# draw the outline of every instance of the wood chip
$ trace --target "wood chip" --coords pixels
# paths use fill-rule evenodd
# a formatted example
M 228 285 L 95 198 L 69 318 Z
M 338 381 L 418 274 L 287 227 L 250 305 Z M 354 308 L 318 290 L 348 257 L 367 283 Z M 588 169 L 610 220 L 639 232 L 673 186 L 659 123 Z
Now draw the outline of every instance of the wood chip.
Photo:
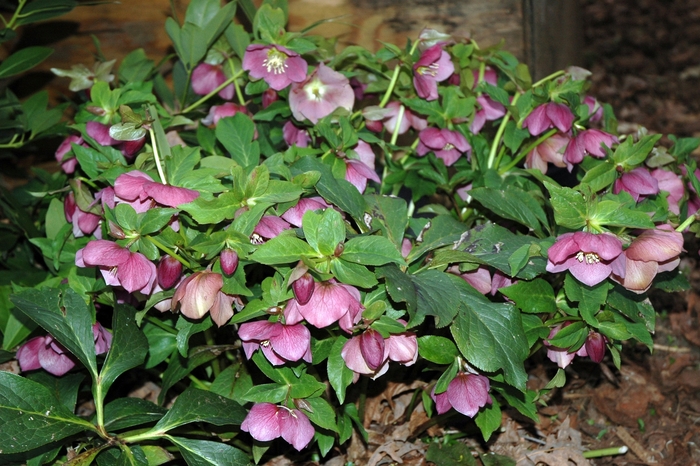
M 654 464 L 658 463 L 652 453 L 648 452 L 639 442 L 637 442 L 627 430 L 627 429 L 622 426 L 618 426 L 615 430 L 616 435 L 622 440 L 637 457 L 648 464 Z

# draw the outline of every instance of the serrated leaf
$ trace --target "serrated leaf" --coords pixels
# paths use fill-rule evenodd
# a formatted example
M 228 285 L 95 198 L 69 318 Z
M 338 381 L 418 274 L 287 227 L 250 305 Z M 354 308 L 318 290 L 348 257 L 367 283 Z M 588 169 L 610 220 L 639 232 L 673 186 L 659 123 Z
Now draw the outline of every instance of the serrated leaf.
M 545 181 L 544 184 L 550 194 L 550 198 L 555 216 L 555 220 L 560 226 L 572 229 L 579 229 L 585 225 L 588 214 L 588 210 L 586 202 L 582 194 L 579 192 L 567 187 L 560 187 Z
M 231 117 L 222 118 L 217 124 L 215 132 L 217 138 L 231 155 L 231 158 L 244 168 L 253 166 L 258 164 L 260 160 L 260 152 L 258 143 L 254 139 L 255 125 L 251 119 L 244 114 L 240 112 Z
M 540 313 L 547 314 L 556 312 L 557 308 L 555 300 L 554 291 L 550 283 L 541 278 L 537 278 L 531 281 L 521 281 L 511 286 L 504 288 L 500 288 L 499 291 L 512 300 L 521 311 L 527 313 Z
M 487 187 L 476 188 L 469 191 L 470 195 L 488 209 L 501 217 L 515 221 L 526 226 L 536 232 L 541 232 L 542 228 L 540 224 L 547 225 L 547 218 L 545 212 L 535 199 L 526 192 L 514 186 L 508 186 L 505 190 L 489 188 Z
M 408 208 L 405 200 L 395 197 L 375 195 L 365 195 L 365 199 L 368 204 L 370 214 L 372 218 L 371 223 L 372 228 L 377 228 L 381 229 L 384 236 L 390 240 L 397 248 L 401 248 L 403 237 L 408 224 Z

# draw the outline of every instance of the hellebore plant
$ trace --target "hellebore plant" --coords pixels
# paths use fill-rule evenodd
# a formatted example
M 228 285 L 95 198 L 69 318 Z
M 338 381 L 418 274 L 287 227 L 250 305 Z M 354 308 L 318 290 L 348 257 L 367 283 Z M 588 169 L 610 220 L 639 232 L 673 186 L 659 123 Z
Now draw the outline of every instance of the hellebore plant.
M 166 21 L 176 55 L 152 62 L 141 50 L 88 67 L 55 73 L 73 79 L 74 105 L 71 120 L 60 121 L 64 106 L 47 110 L 43 93 L 20 104 L 12 94 L 5 101 L 23 117 L 5 122 L 0 144 L 13 151 L 41 136 L 55 136 L 55 172 L 35 171 L 36 179 L 14 191 L 0 190 L 3 240 L 0 322 L 2 360 L 15 370 L 0 373 L 0 463 L 69 464 L 244 464 L 268 461 L 277 447 L 293 446 L 298 462 L 347 453 L 349 444 L 367 437 L 366 397 L 391 381 L 415 388 L 413 401 L 404 416 L 410 426 L 414 415 L 472 417 L 486 440 L 498 430 L 502 407 L 510 406 L 535 422 L 549 386 L 529 383 L 530 355 L 548 355 L 561 382 L 571 364 L 621 366 L 623 343 L 636 340 L 651 348 L 656 315 L 646 295 L 653 288 L 677 292 L 688 285 L 680 265 L 686 236 L 697 233 L 700 183 L 692 154 L 700 140 L 673 138 L 662 148 L 659 134 L 618 134 L 612 109 L 587 95 L 586 71 L 573 67 L 533 82 L 526 66 L 500 47 L 480 48 L 474 40 L 427 30 L 403 48 L 387 43 L 376 53 L 353 46 L 337 50 L 335 40 L 286 30 L 287 8 L 283 1 L 264 1 L 258 10 L 245 0 L 237 18 L 236 2 L 192 0 L 184 18 Z M 160 387 L 157 403 L 125 396 L 148 379 Z M 77 397 L 95 410 L 89 417 L 75 415 Z

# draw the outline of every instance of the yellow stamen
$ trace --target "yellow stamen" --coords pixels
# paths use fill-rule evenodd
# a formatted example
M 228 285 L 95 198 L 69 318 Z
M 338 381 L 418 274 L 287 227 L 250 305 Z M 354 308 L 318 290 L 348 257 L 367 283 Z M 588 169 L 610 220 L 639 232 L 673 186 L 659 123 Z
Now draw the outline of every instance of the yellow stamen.
M 586 253 L 582 251 L 581 251 L 577 253 L 576 258 L 581 263 L 585 261 L 588 264 L 595 264 L 600 262 L 600 258 L 599 257 L 596 253 L 592 253 L 590 252 Z

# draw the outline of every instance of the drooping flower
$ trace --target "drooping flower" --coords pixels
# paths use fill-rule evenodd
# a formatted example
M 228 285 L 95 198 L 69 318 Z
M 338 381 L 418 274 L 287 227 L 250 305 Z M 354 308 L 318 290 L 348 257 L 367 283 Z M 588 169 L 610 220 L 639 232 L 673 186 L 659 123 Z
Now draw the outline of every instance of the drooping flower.
M 199 196 L 199 192 L 186 188 L 167 185 L 153 181 L 151 177 L 145 173 L 138 170 L 134 170 L 118 176 L 115 181 L 114 186 L 114 194 L 120 198 L 127 201 L 134 201 L 138 200 L 144 202 L 150 199 L 161 205 L 172 207 L 178 207 L 179 205 L 191 202 Z
M 284 310 L 285 322 L 289 325 L 296 324 L 303 319 L 318 328 L 323 328 L 337 322 L 344 331 L 351 333 L 353 327 L 360 319 L 364 307 L 360 302 L 360 294 L 357 289 L 349 285 L 338 283 L 334 280 L 315 283 L 314 291 L 309 301 L 303 305 L 293 299 L 288 302 Z
M 470 125 L 470 131 L 474 134 L 478 134 L 483 127 L 486 121 L 492 121 L 502 117 L 505 115 L 506 111 L 505 107 L 500 103 L 495 101 L 486 95 L 482 95 L 476 98 L 479 108 L 475 113 L 472 121 Z
M 570 141 L 569 137 L 561 133 L 556 133 L 531 150 L 526 157 L 525 167 L 537 169 L 546 175 L 548 163 L 552 163 L 554 166 L 562 168 L 567 166 L 565 161 L 563 152 Z
M 460 372 L 456 376 L 450 383 L 446 391 L 439 394 L 435 394 L 434 388 L 431 397 L 435 401 L 437 414 L 442 414 L 453 408 L 457 411 L 469 417 L 474 417 L 482 406 L 493 403 L 489 394 L 490 386 L 490 382 L 488 378 L 482 375 L 464 372 Z
M 292 123 L 291 121 L 287 121 L 283 126 L 283 137 L 288 146 L 307 147 L 311 141 L 311 139 L 307 130 L 299 128 Z
M 114 76 L 111 72 L 113 66 L 117 60 L 110 60 L 108 61 L 98 61 L 94 63 L 92 69 L 88 69 L 85 65 L 81 64 L 72 65 L 70 70 L 66 70 L 55 68 L 51 68 L 51 72 L 60 77 L 70 77 L 71 81 L 68 88 L 75 93 L 81 90 L 88 90 L 98 81 L 103 81 L 109 83 L 114 80 Z
M 311 275 L 307 271 L 298 278 L 292 282 L 292 287 L 294 295 L 296 300 L 299 304 L 304 305 L 308 303 L 312 296 L 315 288 L 315 281 Z
M 522 127 L 528 129 L 531 135 L 536 136 L 551 128 L 555 127 L 564 133 L 570 130 L 575 117 L 567 105 L 554 102 L 550 102 L 537 107 L 523 120 Z
M 397 134 L 403 134 L 407 132 L 410 127 L 417 131 L 421 131 L 427 127 L 427 120 L 419 117 L 410 110 L 404 107 L 404 113 L 399 123 L 398 118 L 402 104 L 397 101 L 391 101 L 383 108 L 376 106 L 368 106 L 363 109 L 363 115 L 365 118 L 367 128 L 375 132 L 380 132 L 384 127 L 390 133 L 395 133 L 397 126 L 395 125 L 399 124 Z
M 244 105 L 240 105 L 232 102 L 227 102 L 220 105 L 215 105 L 210 108 L 206 117 L 201 120 L 201 123 L 207 126 L 216 126 L 222 118 L 231 117 L 238 113 L 242 113 L 246 115 L 250 116 L 248 110 Z M 257 138 L 257 128 L 253 138 Z
M 603 108 L 597 100 L 594 97 L 586 95 L 583 100 L 583 103 L 588 106 L 590 115 L 589 120 L 591 123 L 595 123 L 599 121 L 603 118 Z
M 73 234 L 75 238 L 77 238 L 94 233 L 95 232 L 101 220 L 101 216 L 91 212 L 84 212 L 76 203 L 74 193 L 70 192 L 64 200 L 64 211 L 67 221 L 73 225 Z
M 454 72 L 454 66 L 448 53 L 442 49 L 442 44 L 437 44 L 424 51 L 419 59 L 413 66 L 413 84 L 419 97 L 429 101 L 438 99 L 438 92 L 437 83 L 448 79 Z
M 64 139 L 55 152 L 55 158 L 61 165 L 62 170 L 67 174 L 73 174 L 79 160 L 73 156 L 68 156 L 68 153 L 72 151 L 72 144 L 85 145 L 83 138 L 77 135 L 70 135 Z
M 381 182 L 375 170 L 375 155 L 370 145 L 364 141 L 360 140 L 357 145 L 353 150 L 358 155 L 359 159 L 355 159 L 345 158 L 346 170 L 345 179 L 356 187 L 362 194 L 365 191 L 368 178 L 376 182 Z
M 355 96 L 348 79 L 342 74 L 321 63 L 304 81 L 292 84 L 289 96 L 289 105 L 295 119 L 299 121 L 306 119 L 315 124 L 322 118 L 329 115 L 338 108 L 343 108 L 351 112 L 354 104 Z
M 191 78 L 192 88 L 195 93 L 199 95 L 206 95 L 212 92 L 227 80 L 223 67 L 219 65 L 204 63 L 200 63 L 192 72 Z M 217 93 L 223 100 L 229 100 L 233 98 L 235 91 L 234 84 L 229 84 Z
M 244 70 L 249 71 L 249 75 L 255 79 L 264 79 L 272 89 L 279 91 L 287 87 L 293 82 L 303 82 L 306 76 L 308 64 L 299 54 L 279 45 L 271 45 L 253 44 L 248 46 L 244 55 L 242 65 Z
M 241 425 L 241 430 L 248 432 L 256 440 L 264 442 L 281 437 L 293 446 L 296 450 L 300 451 L 310 443 L 313 438 L 315 430 L 305 414 L 298 410 L 268 403 L 255 403 Z
M 315 197 L 301 198 L 296 205 L 287 210 L 281 217 L 295 227 L 302 227 L 302 218 L 307 211 L 324 210 L 329 207 L 331 207 L 324 199 L 316 195 Z
M 432 151 L 437 157 L 443 160 L 446 166 L 451 166 L 458 160 L 461 155 L 466 153 L 469 159 L 472 151 L 469 143 L 463 135 L 457 131 L 446 129 L 439 129 L 432 127 L 422 130 L 419 134 L 419 142 L 416 151 L 417 155 L 423 156 Z
M 98 143 L 103 146 L 113 146 L 121 152 L 126 157 L 132 157 L 144 147 L 145 143 L 145 136 L 135 140 L 123 141 L 112 138 L 109 132 L 111 126 L 94 121 L 89 121 L 86 125 L 86 133 Z
M 566 233 L 558 237 L 555 243 L 548 249 L 548 262 L 545 270 L 555 273 L 569 270 L 572 275 L 586 285 L 593 286 L 605 280 L 613 271 L 613 267 L 619 266 L 615 260 L 622 252 L 622 243 L 616 236 L 607 233 L 595 234 L 584 232 L 575 232 L 573 233 Z
M 139 291 L 145 294 L 149 295 L 156 279 L 156 266 L 142 254 L 137 252 L 132 252 L 110 241 L 104 240 L 90 241 L 83 249 L 77 251 L 75 262 L 78 267 L 98 267 L 107 285 L 116 286 L 121 286 L 129 292 Z
M 617 194 L 621 191 L 625 191 L 629 193 L 636 202 L 649 195 L 654 195 L 659 193 L 659 187 L 658 180 L 651 175 L 648 169 L 644 167 L 637 167 L 631 171 L 623 174 L 620 178 L 615 181 L 613 188 L 613 193 Z
M 575 351 L 570 351 L 565 348 L 559 348 L 552 345 L 550 341 L 557 333 L 570 324 L 570 322 L 566 322 L 553 327 L 550 331 L 548 338 L 542 342 L 547 349 L 547 357 L 559 367 L 563 369 L 573 362 L 576 356 L 583 357 L 588 357 L 595 362 L 599 363 L 603 360 L 605 353 L 607 339 L 601 334 L 592 330 L 589 333 L 583 346 Z
M 252 243 L 259 243 L 258 238 L 270 239 L 279 235 L 282 231 L 290 229 L 291 225 L 286 221 L 283 218 L 272 215 L 264 215 L 254 229 L 251 239 Z
M 674 270 L 680 262 L 679 256 L 683 249 L 683 237 L 681 233 L 674 230 L 667 225 L 659 228 L 646 230 L 636 238 L 632 242 L 620 258 L 622 265 L 622 273 L 614 273 L 612 278 L 627 289 L 636 293 L 645 292 L 650 286 L 655 276 L 659 273 Z
M 158 284 L 163 290 L 171 288 L 181 281 L 183 267 L 181 262 L 169 255 L 164 255 L 161 259 L 157 267 L 157 280 Z
M 345 362 L 346 366 L 354 372 L 356 381 L 361 373 L 375 379 L 387 372 L 389 365 L 389 361 L 394 361 L 407 366 L 414 364 L 417 359 L 418 351 L 416 335 L 412 332 L 391 335 L 385 339 L 376 330 L 369 328 L 360 334 L 353 337 L 345 343 L 341 352 L 341 356 Z
M 496 87 L 498 80 L 498 76 L 496 70 L 490 66 L 486 66 L 484 70 L 483 81 Z M 473 72 L 474 84 L 472 88 L 476 88 L 481 81 L 479 79 L 480 71 L 475 69 Z
M 225 275 L 229 276 L 234 274 L 239 264 L 239 258 L 238 254 L 234 249 L 226 248 L 221 251 L 220 256 L 220 260 L 221 268 Z
M 601 145 L 611 148 L 613 143 L 619 142 L 617 137 L 608 133 L 595 129 L 587 129 L 579 133 L 571 140 L 566 149 L 564 155 L 564 160 L 569 167 L 581 162 L 586 154 L 588 154 L 599 158 L 603 157 L 607 154 Z
M 175 311 L 179 305 L 180 313 L 192 319 L 200 319 L 209 312 L 214 322 L 219 326 L 224 325 L 233 315 L 233 304 L 234 298 L 222 292 L 223 278 L 220 274 L 206 270 L 193 273 L 179 284 L 172 299 L 171 310 Z
M 659 191 L 668 193 L 666 200 L 667 199 L 669 211 L 679 216 L 680 210 L 679 203 L 685 194 L 685 190 L 682 178 L 677 174 L 671 171 L 660 168 L 651 171 L 651 176 L 657 179 Z
M 247 358 L 251 358 L 254 351 L 260 349 L 271 364 L 276 365 L 282 365 L 290 361 L 297 361 L 301 359 L 311 363 L 312 357 L 310 343 L 310 332 L 303 324 L 287 325 L 278 322 L 260 321 L 242 323 L 237 333 L 242 341 L 243 348 Z

